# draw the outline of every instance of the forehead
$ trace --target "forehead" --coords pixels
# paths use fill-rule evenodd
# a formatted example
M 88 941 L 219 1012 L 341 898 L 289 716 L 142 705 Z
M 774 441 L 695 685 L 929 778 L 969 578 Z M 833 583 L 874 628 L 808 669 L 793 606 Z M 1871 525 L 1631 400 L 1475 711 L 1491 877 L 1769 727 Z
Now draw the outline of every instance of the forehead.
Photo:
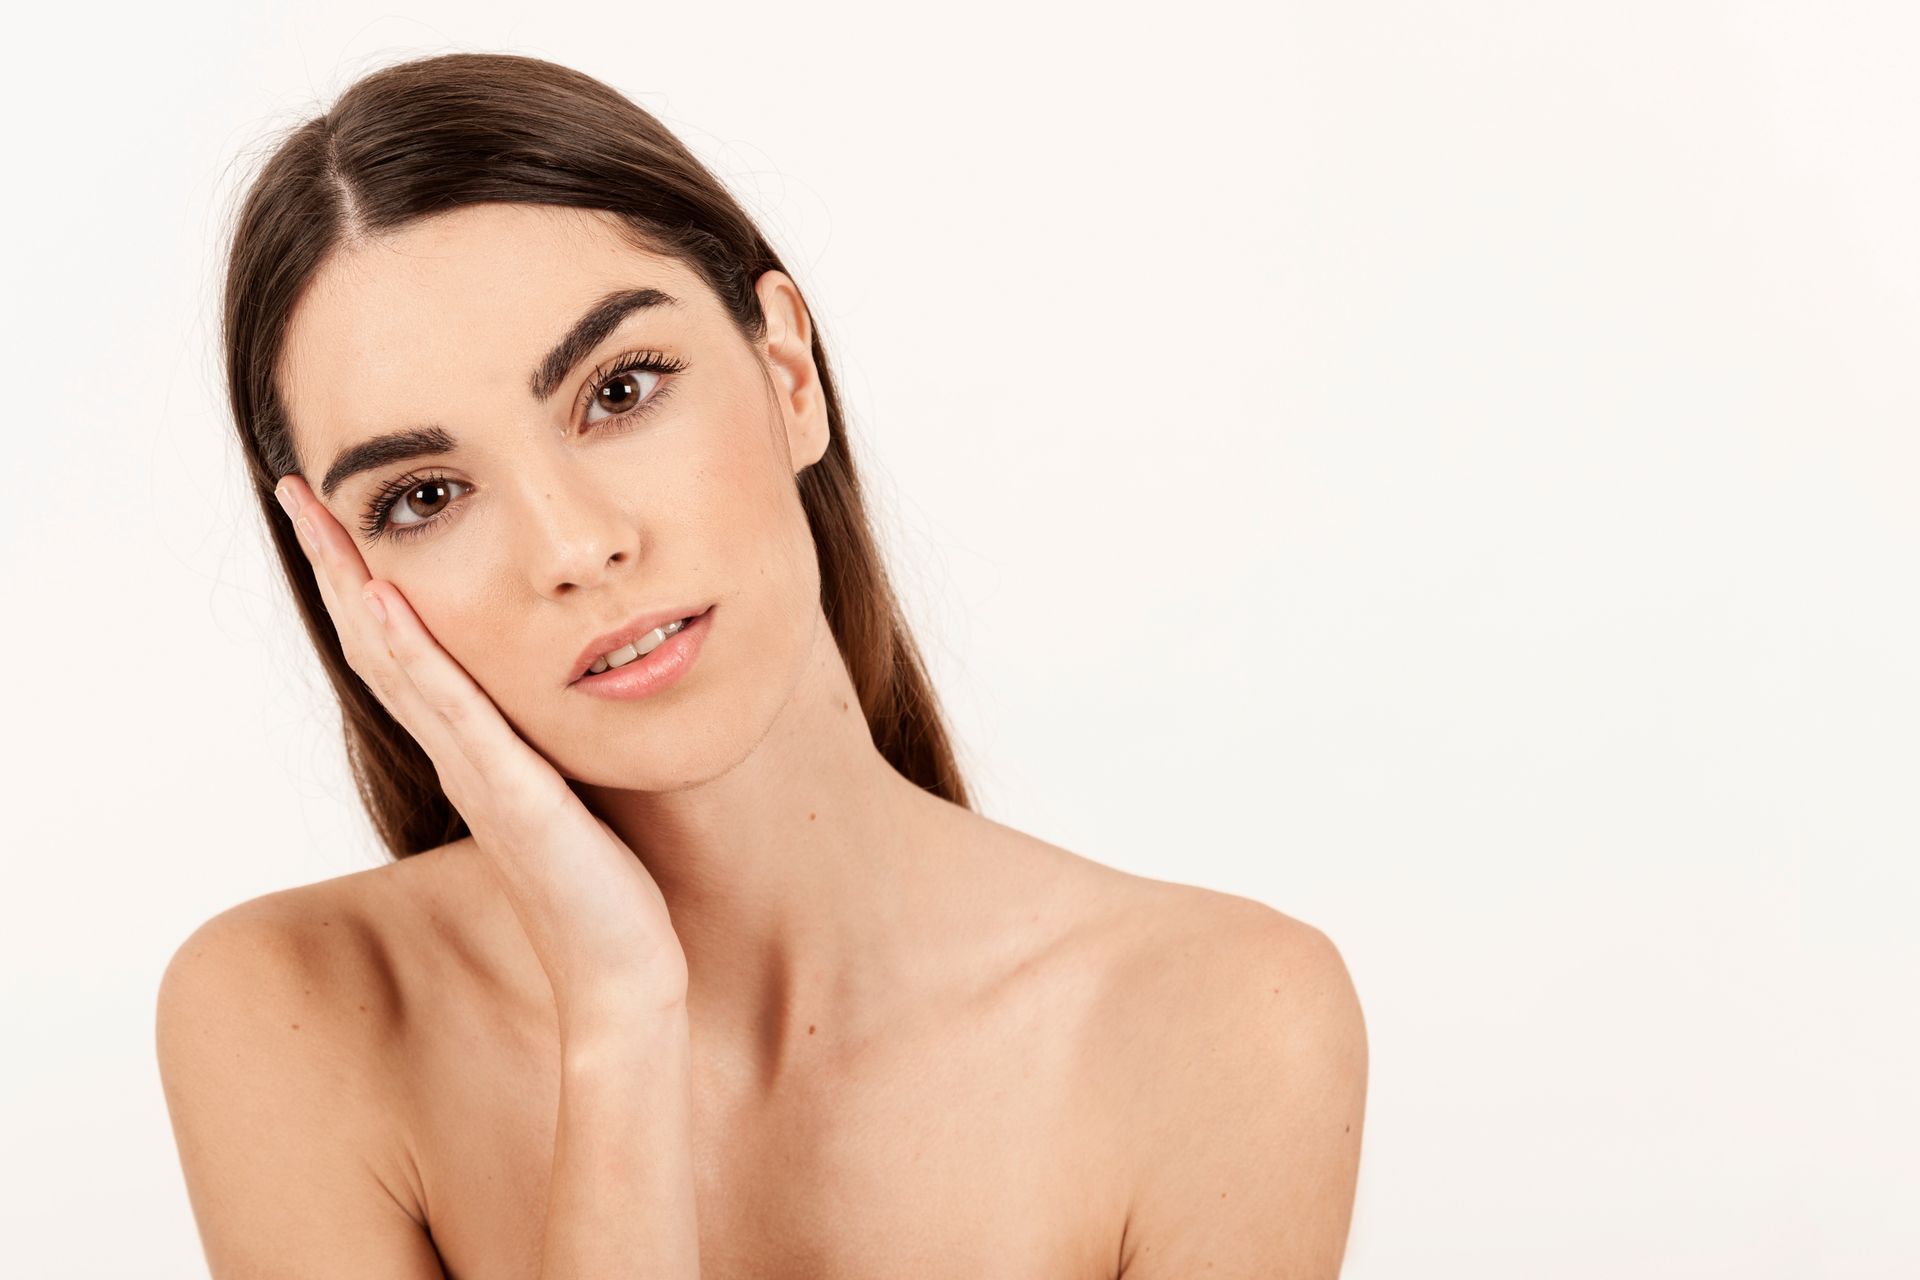
M 708 318 L 710 295 L 696 274 L 672 258 L 647 252 L 623 238 L 611 213 L 563 207 L 488 202 L 417 221 L 393 233 L 342 248 L 325 260 L 292 312 L 277 377 L 303 467 L 312 467 L 341 444 L 408 421 L 485 415 L 511 403 L 534 409 L 527 375 L 556 339 L 597 299 L 613 289 L 654 286 L 682 300 L 683 305 L 629 318 L 621 333 L 655 333 L 670 325 L 681 331 Z

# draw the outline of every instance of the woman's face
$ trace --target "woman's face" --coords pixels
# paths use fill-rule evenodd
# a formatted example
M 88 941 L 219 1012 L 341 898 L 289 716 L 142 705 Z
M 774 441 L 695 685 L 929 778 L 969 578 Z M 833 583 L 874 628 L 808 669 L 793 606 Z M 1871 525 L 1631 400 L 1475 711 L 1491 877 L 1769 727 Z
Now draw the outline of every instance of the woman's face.
M 612 214 L 495 202 L 461 209 L 341 251 L 324 265 L 295 310 L 278 376 L 304 478 L 355 541 L 371 575 L 396 585 L 444 649 L 479 683 L 518 732 L 567 777 L 605 787 L 666 791 L 721 774 L 754 748 L 798 686 L 817 643 L 832 643 L 819 602 L 819 565 L 793 477 L 825 452 L 828 426 L 803 306 L 788 277 L 769 271 L 756 284 L 770 324 L 765 343 L 750 347 L 698 276 L 672 259 L 644 253 L 618 236 Z M 588 642 L 645 612 L 714 604 L 697 661 L 674 685 L 635 702 L 598 698 L 568 686 L 576 657 Z M 379 435 L 432 427 L 452 440 L 445 452 L 384 461 L 321 490 L 342 452 Z M 633 309 L 585 348 L 564 352 L 555 345 L 608 295 L 650 288 L 677 301 Z M 684 364 L 677 372 L 604 372 L 636 351 Z M 394 499 L 384 518 L 373 512 L 383 495 Z

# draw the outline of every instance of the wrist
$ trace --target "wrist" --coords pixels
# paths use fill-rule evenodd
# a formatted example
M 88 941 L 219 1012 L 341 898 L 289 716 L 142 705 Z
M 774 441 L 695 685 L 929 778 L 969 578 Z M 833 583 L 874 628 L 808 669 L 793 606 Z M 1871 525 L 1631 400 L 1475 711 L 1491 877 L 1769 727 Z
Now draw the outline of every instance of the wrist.
M 653 1022 L 684 1015 L 687 1001 L 687 985 L 683 970 L 669 976 L 648 972 L 616 972 L 604 967 L 585 972 L 578 981 L 565 972 L 559 977 L 550 972 L 558 1017 L 563 1033 L 571 1026 L 590 1028 L 606 1024 L 618 1026 L 633 1022 Z
M 560 1040 L 563 1062 L 568 1065 L 588 1065 L 608 1060 L 617 1062 L 656 1057 L 665 1049 L 685 1045 L 691 1037 L 687 1008 L 683 1000 L 663 1002 L 628 1001 L 617 1005 L 603 1004 L 565 1009 L 560 1018 Z

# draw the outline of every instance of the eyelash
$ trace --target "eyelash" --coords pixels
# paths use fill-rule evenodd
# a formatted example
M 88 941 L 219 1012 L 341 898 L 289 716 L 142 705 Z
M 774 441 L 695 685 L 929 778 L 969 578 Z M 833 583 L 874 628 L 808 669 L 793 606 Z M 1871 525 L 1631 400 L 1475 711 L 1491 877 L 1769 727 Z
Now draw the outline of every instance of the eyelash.
M 448 482 L 448 477 L 435 469 L 422 472 L 411 472 L 395 480 L 381 490 L 370 503 L 361 526 L 368 542 L 383 537 L 401 539 L 417 536 L 442 519 L 437 515 L 406 525 L 390 524 L 387 519 L 393 507 L 410 492 L 430 484 Z M 655 351 L 637 351 L 617 357 L 611 365 L 594 371 L 578 406 L 582 415 L 590 409 L 598 391 L 621 374 L 639 370 L 663 374 L 679 373 L 687 367 L 686 362 Z M 658 385 L 649 398 L 633 408 L 610 414 L 593 425 L 616 419 L 637 419 L 647 415 L 672 391 L 673 383 Z

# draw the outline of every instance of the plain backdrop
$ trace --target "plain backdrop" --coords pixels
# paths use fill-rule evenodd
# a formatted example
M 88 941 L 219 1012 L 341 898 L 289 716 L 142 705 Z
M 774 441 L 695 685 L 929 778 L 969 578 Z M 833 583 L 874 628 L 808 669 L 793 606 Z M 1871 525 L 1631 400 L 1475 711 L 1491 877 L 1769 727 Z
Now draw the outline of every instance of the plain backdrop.
M 537 54 L 600 76 L 664 120 L 735 190 L 785 254 L 831 344 L 877 518 L 985 813 L 1116 867 L 1256 898 L 1328 932 L 1353 973 L 1369 1026 L 1371 1085 L 1348 1277 L 1909 1277 L 1920 1273 L 1915 921 L 1920 702 L 1915 348 L 1920 334 L 1920 19 L 1903 3 L 977 4 L 371 5 L 344 3 L 61 8 L 9 20 L 6 110 L 5 754 L 0 1274 L 30 1278 L 204 1275 L 152 1052 L 153 996 L 167 958 L 197 923 L 244 899 L 382 861 L 347 778 L 334 714 L 243 486 L 221 395 L 216 303 L 227 215 L 269 132 L 316 113 L 357 75 L 404 58 L 456 50 Z

